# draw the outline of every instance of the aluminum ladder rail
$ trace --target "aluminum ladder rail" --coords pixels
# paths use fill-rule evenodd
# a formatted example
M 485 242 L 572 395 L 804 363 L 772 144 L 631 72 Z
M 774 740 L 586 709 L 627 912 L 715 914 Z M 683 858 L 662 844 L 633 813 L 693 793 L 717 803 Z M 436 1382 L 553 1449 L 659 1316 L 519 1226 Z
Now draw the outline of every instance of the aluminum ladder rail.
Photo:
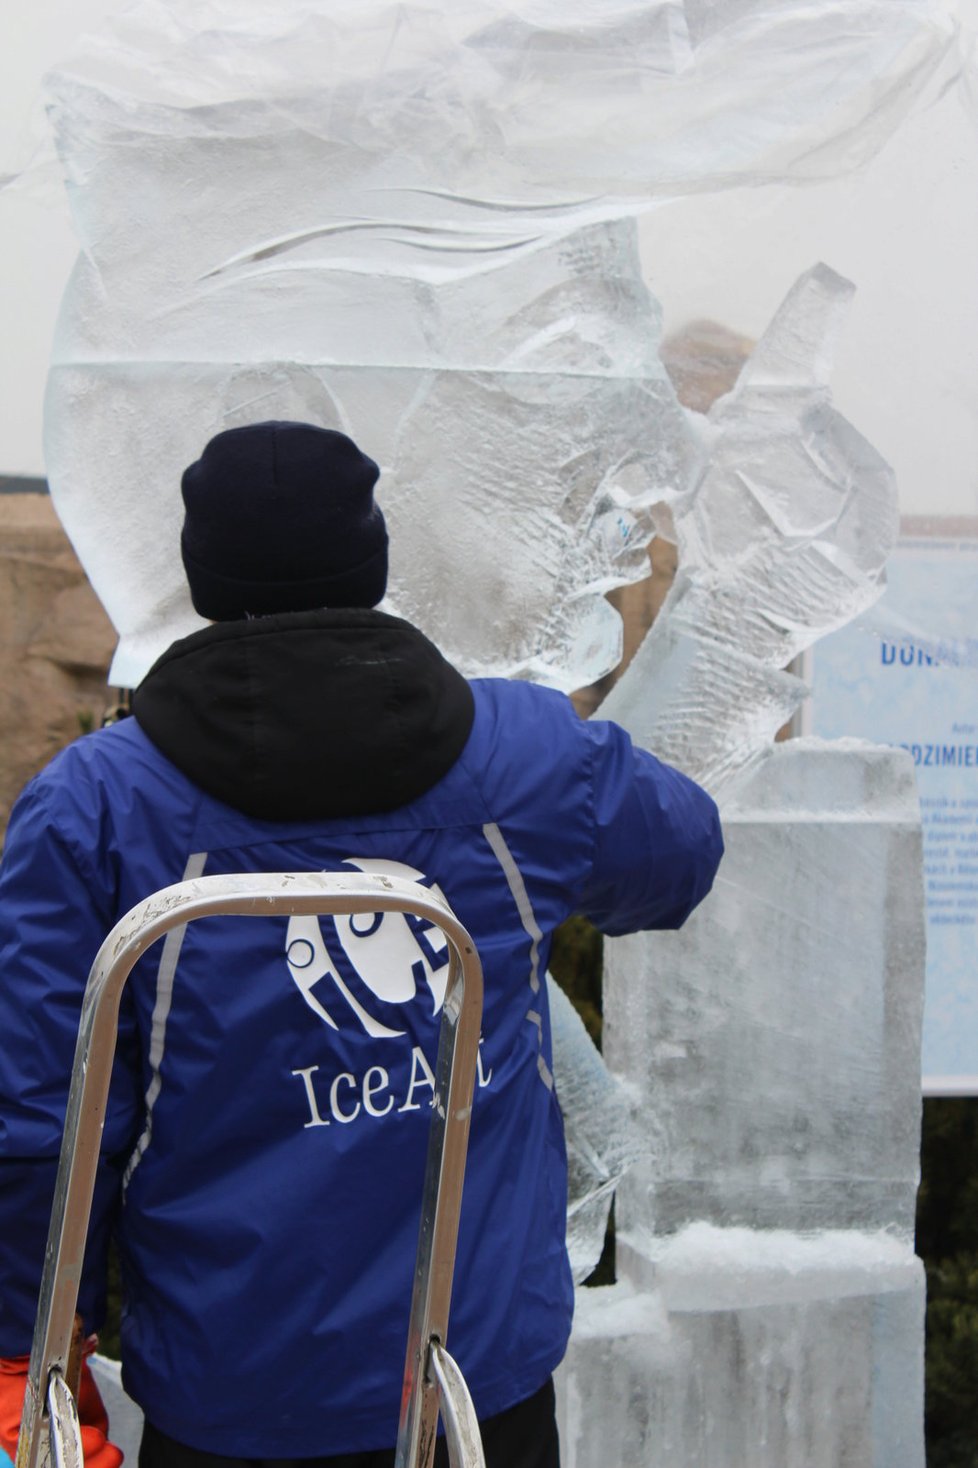
M 461 1373 L 445 1348 L 464 1171 L 482 1015 L 482 969 L 474 943 L 446 903 L 421 885 L 394 877 L 339 873 L 210 875 L 164 888 L 137 905 L 116 924 L 101 947 L 90 972 L 83 1000 L 16 1459 L 16 1468 L 84 1468 L 77 1407 L 65 1378 L 116 1041 L 121 991 L 137 959 L 165 932 L 196 919 L 216 915 L 318 915 L 399 912 L 426 918 L 446 935 L 450 962 L 440 1033 L 396 1454 L 396 1468 L 431 1468 L 439 1409 L 443 1416 L 451 1468 L 485 1468 L 475 1412 Z

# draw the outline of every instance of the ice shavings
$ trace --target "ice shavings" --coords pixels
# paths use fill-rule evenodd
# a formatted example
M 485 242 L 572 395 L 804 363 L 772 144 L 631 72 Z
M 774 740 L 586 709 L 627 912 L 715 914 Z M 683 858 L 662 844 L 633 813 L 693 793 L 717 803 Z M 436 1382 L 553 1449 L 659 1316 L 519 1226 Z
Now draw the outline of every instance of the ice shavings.
M 826 1230 L 803 1234 L 776 1229 L 721 1228 L 699 1220 L 674 1234 L 654 1241 L 650 1257 L 666 1309 L 694 1310 L 783 1305 L 830 1295 L 837 1298 L 908 1288 L 908 1273 L 916 1277 L 921 1267 L 911 1244 L 882 1231 Z

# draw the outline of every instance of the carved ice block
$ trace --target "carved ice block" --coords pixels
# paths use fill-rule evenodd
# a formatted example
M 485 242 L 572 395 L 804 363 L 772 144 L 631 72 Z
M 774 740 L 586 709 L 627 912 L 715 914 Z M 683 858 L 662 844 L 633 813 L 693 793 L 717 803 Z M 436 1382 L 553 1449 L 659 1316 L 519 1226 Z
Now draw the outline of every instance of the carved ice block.
M 923 1266 L 907 1246 L 883 1243 L 884 1259 L 815 1264 L 799 1271 L 797 1260 L 783 1262 L 763 1237 L 754 1255 L 763 1256 L 770 1294 L 760 1297 L 749 1269 L 710 1305 L 690 1278 L 672 1278 L 663 1265 L 661 1287 L 637 1293 L 627 1284 L 580 1291 L 575 1332 L 557 1383 L 563 1468 L 817 1468 L 923 1468 Z
M 919 815 L 911 763 L 904 752 L 847 741 L 833 745 L 801 739 L 773 747 L 723 811 L 727 851 L 712 895 L 680 932 L 621 939 L 606 945 L 605 1054 L 612 1071 L 627 1076 L 656 1131 L 657 1156 L 629 1173 L 617 1195 L 618 1234 L 641 1252 L 646 1236 L 668 1234 L 694 1220 L 759 1228 L 887 1228 L 911 1239 L 918 1172 L 920 1106 L 919 1053 L 923 987 L 924 931 Z
M 853 741 L 799 740 L 773 747 L 727 800 L 724 816 L 727 854 L 712 896 L 679 933 L 616 940 L 606 948 L 605 1056 L 635 1101 L 635 1114 L 654 1144 L 654 1155 L 627 1174 L 616 1197 L 618 1284 L 580 1292 L 574 1336 L 559 1382 L 562 1444 L 566 1468 L 603 1468 L 607 1463 L 695 1468 L 923 1468 L 923 1269 L 912 1244 L 920 1120 L 919 1055 L 924 949 L 920 825 L 912 768 L 905 753 Z

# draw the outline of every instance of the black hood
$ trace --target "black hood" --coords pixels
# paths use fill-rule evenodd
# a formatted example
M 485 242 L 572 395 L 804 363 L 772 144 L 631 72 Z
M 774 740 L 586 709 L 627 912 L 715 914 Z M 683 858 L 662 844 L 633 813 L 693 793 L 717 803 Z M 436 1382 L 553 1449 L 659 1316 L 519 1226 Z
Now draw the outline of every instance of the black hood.
M 133 714 L 148 737 L 180 770 L 207 793 L 253 817 L 273 821 L 366 815 L 394 809 L 422 795 L 452 767 L 468 738 L 475 710 L 469 684 L 418 630 L 402 620 L 371 610 L 350 609 L 293 613 L 214 625 L 174 644 L 155 664 L 133 695 Z

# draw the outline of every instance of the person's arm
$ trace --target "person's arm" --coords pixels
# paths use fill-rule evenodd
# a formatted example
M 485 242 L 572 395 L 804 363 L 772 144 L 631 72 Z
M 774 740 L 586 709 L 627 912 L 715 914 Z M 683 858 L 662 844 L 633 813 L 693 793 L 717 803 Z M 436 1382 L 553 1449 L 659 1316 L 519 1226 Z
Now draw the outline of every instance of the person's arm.
M 0 870 L 0 1442 L 12 1452 L 24 1387 L 82 997 L 90 964 L 115 916 L 113 894 L 94 852 L 99 833 L 90 832 L 92 858 L 87 858 L 83 829 L 66 832 L 53 812 L 43 777 L 28 786 L 12 814 Z M 134 1047 L 131 1026 L 123 1025 L 97 1178 L 78 1307 L 88 1332 L 98 1327 L 104 1314 L 106 1253 L 119 1195 L 121 1174 L 140 1108 L 138 1070 L 130 1063 Z M 103 1468 L 114 1468 L 119 1455 L 105 1442 L 103 1412 L 86 1366 L 81 1391 L 87 1458 Z
M 634 745 L 625 731 L 610 721 L 590 720 L 585 726 L 591 747 L 591 775 L 595 840 L 590 874 L 581 895 L 580 911 L 603 932 L 611 936 L 643 930 L 678 928 L 709 891 L 724 849 L 717 807 L 711 797 L 692 780 Z

